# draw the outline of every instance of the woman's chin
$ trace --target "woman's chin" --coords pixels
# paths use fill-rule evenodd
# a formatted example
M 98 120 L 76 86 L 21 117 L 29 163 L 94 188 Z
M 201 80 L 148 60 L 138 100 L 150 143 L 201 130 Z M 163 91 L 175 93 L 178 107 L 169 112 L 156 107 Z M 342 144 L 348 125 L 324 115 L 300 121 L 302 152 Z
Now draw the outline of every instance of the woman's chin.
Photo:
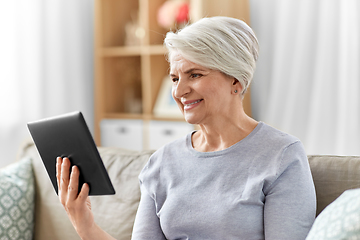
M 189 123 L 190 124 L 197 124 L 199 123 L 199 119 L 195 116 L 193 114 L 189 114 L 185 113 L 184 114 L 185 121 Z

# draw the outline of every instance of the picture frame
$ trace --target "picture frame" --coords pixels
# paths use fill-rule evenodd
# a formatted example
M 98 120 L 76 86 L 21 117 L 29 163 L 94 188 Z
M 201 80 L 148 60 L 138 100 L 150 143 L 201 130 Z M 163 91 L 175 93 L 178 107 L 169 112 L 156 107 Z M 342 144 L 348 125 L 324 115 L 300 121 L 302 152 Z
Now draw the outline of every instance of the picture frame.
M 153 112 L 156 117 L 175 118 L 183 118 L 183 115 L 180 110 L 177 104 L 173 98 L 172 95 L 172 82 L 169 78 L 169 76 L 165 76 L 162 81 L 162 83 L 160 89 L 154 108 Z

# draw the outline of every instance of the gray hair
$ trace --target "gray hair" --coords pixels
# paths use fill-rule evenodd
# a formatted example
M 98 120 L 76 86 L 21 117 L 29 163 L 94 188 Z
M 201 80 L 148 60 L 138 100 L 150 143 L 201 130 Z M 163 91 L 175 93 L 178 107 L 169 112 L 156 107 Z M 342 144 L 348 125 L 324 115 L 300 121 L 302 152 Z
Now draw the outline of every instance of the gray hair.
M 243 89 L 242 94 L 245 93 L 251 82 L 256 65 L 256 61 L 258 57 L 258 41 L 252 29 L 244 22 L 238 19 L 227 17 L 219 17 L 204 18 L 176 32 L 168 32 L 164 41 L 164 45 L 168 48 L 168 61 L 171 61 L 171 55 L 174 51 L 178 51 L 186 59 L 194 63 L 210 69 L 217 70 L 229 76 L 236 78 L 240 83 Z

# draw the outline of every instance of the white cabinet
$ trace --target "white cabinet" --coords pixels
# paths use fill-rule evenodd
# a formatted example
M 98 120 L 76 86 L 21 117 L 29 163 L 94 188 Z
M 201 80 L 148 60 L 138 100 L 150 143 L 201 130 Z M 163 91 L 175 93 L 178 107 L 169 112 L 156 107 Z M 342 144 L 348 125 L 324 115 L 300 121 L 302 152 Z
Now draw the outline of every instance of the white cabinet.
M 100 124 L 101 132 L 101 145 L 105 147 L 118 147 L 133 150 L 137 150 L 139 151 L 143 149 L 143 121 L 138 119 L 134 120 L 114 119 L 103 119 Z
M 155 121 L 155 120 L 149 122 L 149 148 L 152 149 L 157 149 L 166 144 L 172 141 L 184 136 L 193 130 L 194 130 L 194 127 L 186 122 L 166 121 Z
M 149 149 L 156 150 L 165 144 L 184 136 L 194 130 L 194 126 L 182 121 L 156 121 L 158 120 L 145 121 L 137 119 L 132 120 L 128 119 L 103 119 L 100 124 L 101 134 L 101 146 L 108 147 L 118 147 L 133 150 L 139 150 Z

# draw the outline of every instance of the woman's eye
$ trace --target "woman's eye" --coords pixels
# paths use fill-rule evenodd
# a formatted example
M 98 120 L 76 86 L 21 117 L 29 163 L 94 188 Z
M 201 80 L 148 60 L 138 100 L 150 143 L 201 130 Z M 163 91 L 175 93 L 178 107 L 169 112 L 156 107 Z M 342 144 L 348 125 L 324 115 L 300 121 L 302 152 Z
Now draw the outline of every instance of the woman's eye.
M 200 74 L 193 73 L 192 75 L 191 73 L 191 78 L 197 78 L 203 76 Z
M 178 78 L 172 78 L 170 79 L 174 82 L 177 82 L 178 80 Z

